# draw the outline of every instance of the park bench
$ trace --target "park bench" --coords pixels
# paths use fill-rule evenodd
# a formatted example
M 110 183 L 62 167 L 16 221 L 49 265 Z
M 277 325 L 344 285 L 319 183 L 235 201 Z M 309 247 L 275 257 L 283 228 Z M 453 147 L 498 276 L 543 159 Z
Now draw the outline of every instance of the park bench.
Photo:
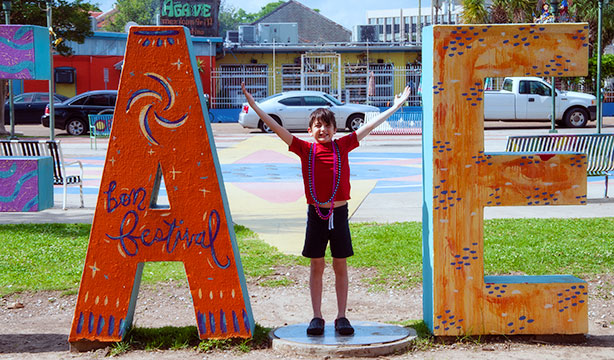
M 92 148 L 92 142 L 93 144 L 93 148 L 97 150 L 97 144 L 96 139 L 100 137 L 109 137 L 110 135 L 112 124 L 113 114 L 90 114 L 88 116 L 89 124 L 90 144 L 90 148 Z
M 605 198 L 608 198 L 608 177 L 614 170 L 614 134 L 557 134 L 555 135 L 513 136 L 508 136 L 506 150 L 508 152 L 570 152 L 583 153 L 587 155 L 587 176 L 605 176 Z
M 53 163 L 53 169 L 54 185 L 63 185 L 63 209 L 66 210 L 67 192 L 67 186 L 74 186 L 78 185 L 80 189 L 80 197 L 81 207 L 84 207 L 83 192 L 83 166 L 80 160 L 67 163 L 64 160 L 59 140 L 21 140 L 0 140 L 0 156 L 12 157 L 13 156 L 25 157 L 30 156 L 48 156 L 52 157 Z M 66 172 L 66 166 L 78 165 L 81 172 L 77 175 L 68 175 Z

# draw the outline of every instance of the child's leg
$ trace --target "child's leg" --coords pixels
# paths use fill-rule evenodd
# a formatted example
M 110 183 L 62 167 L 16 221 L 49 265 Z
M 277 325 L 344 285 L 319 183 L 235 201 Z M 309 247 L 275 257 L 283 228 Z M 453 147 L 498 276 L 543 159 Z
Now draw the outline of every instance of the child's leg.
M 313 311 L 314 317 L 323 318 L 321 310 L 322 289 L 323 289 L 322 281 L 325 265 L 325 261 L 323 257 L 319 258 L 311 258 L 310 277 L 310 292 Z
M 348 276 L 347 263 L 346 258 L 333 258 L 333 267 L 335 274 L 335 287 L 336 291 L 337 299 L 338 310 L 337 319 L 341 318 L 346 317 L 345 313 L 347 308 L 348 286 Z

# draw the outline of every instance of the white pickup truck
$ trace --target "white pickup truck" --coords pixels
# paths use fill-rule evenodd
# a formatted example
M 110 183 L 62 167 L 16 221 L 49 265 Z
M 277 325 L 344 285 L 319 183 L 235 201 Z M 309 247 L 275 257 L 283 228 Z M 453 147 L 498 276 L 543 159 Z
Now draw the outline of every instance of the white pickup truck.
M 504 120 L 549 121 L 552 111 L 551 85 L 541 79 L 536 77 L 506 77 L 503 83 L 502 89 L 498 91 L 484 91 L 484 120 Z M 592 95 L 569 91 L 563 92 L 556 89 L 556 122 L 568 127 L 584 127 L 589 120 L 596 120 L 596 97 Z

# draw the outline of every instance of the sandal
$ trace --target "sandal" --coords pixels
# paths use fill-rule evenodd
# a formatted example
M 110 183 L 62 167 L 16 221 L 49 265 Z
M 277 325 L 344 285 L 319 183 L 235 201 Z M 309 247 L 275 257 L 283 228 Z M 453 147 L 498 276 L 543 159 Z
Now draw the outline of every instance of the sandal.
M 324 319 L 316 317 L 314 317 L 311 321 L 307 329 L 307 334 L 310 335 L 322 335 L 324 332 L 325 323 Z
M 335 331 L 341 335 L 351 335 L 354 333 L 354 329 L 351 325 L 348 319 L 344 317 L 335 320 Z

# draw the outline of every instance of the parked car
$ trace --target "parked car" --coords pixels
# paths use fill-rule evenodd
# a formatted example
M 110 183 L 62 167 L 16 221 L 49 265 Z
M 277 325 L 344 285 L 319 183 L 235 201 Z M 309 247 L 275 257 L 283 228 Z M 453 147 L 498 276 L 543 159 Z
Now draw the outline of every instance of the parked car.
M 40 124 L 40 119 L 44 112 L 45 108 L 49 102 L 49 93 L 41 92 L 33 92 L 29 93 L 24 93 L 14 96 L 13 102 L 14 104 L 14 124 Z M 8 99 L 5 103 L 5 109 L 4 116 L 6 125 L 10 124 L 10 107 Z M 54 94 L 54 103 L 59 103 L 68 99 L 65 95 Z
M 309 116 L 316 108 L 329 108 L 335 115 L 338 129 L 346 128 L 351 131 L 358 129 L 364 121 L 366 112 L 380 112 L 379 108 L 372 106 L 350 103 L 346 104 L 341 102 L 329 94 L 317 91 L 290 91 L 273 95 L 258 101 L 259 106 L 285 128 L 289 130 L 307 130 L 309 121 Z M 259 128 L 264 132 L 271 132 L 271 129 L 262 121 L 251 107 L 247 103 L 243 103 L 242 111 L 239 116 L 239 123 L 245 128 Z
M 82 93 L 59 104 L 55 104 L 55 128 L 65 130 L 71 135 L 81 135 L 89 132 L 89 125 L 88 114 L 95 114 L 112 112 L 115 106 L 117 95 L 117 90 L 97 90 Z M 49 127 L 49 107 L 47 107 L 44 114 L 40 119 L 43 126 Z
M 484 120 L 500 120 L 507 121 L 511 120 L 532 121 L 549 121 L 552 110 L 551 85 L 536 77 L 508 77 L 504 79 L 502 90 L 498 91 L 485 91 L 484 102 Z M 588 121 L 596 119 L 596 96 L 577 92 L 556 90 L 556 121 L 560 124 L 569 127 L 585 127 Z M 479 96 L 476 91 L 473 96 Z

